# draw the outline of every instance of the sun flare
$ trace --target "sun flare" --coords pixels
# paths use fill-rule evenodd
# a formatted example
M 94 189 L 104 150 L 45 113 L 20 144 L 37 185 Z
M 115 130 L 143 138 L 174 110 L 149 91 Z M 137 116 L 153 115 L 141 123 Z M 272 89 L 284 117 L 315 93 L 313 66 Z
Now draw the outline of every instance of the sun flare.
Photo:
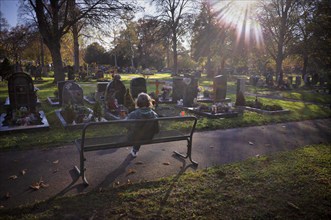
M 256 0 L 227 0 L 219 1 L 213 0 L 213 6 L 216 10 L 220 12 L 219 17 L 220 21 L 230 27 L 234 28 L 236 30 L 237 40 L 237 44 L 242 43 L 249 44 L 253 39 L 258 47 L 263 46 L 262 30 L 256 18 L 255 13 L 256 6 L 257 2 Z

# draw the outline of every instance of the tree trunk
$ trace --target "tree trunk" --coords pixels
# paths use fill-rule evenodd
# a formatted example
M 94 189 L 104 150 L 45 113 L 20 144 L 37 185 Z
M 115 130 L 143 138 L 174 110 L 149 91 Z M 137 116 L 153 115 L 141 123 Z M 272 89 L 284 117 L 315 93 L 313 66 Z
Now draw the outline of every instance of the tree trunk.
M 172 39 L 173 43 L 173 63 L 174 61 L 173 66 L 174 64 L 173 69 L 173 74 L 176 75 L 178 74 L 178 67 L 177 52 L 177 35 L 176 30 L 173 30 L 173 35 Z
M 52 58 L 52 60 L 54 68 L 54 81 L 55 83 L 61 81 L 65 81 L 65 75 L 63 69 L 62 58 L 60 50 L 60 43 L 53 42 L 53 43 L 50 48 L 50 46 L 47 47 L 49 47 Z
M 79 71 L 80 62 L 79 61 L 79 35 L 77 25 L 75 24 L 72 29 L 74 45 L 74 74 L 77 75 Z
M 42 69 L 45 65 L 44 56 L 44 46 L 42 37 L 40 35 L 40 45 L 41 49 L 40 60 L 41 64 L 40 62 Z

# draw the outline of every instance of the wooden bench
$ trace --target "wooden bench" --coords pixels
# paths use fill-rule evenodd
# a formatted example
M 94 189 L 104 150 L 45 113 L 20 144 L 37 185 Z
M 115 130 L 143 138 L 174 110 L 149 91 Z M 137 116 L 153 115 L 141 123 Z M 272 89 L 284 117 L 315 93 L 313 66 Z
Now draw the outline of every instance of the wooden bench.
M 88 182 L 85 175 L 86 168 L 84 162 L 86 161 L 85 152 L 125 147 L 130 147 L 134 145 L 144 145 L 167 142 L 178 141 L 187 141 L 187 153 L 184 155 L 176 151 L 174 153 L 179 156 L 185 158 L 189 158 L 192 163 L 197 166 L 197 162 L 193 161 L 191 156 L 192 152 L 192 138 L 197 122 L 197 118 L 192 116 L 186 116 L 184 117 L 162 117 L 155 119 L 139 119 L 117 120 L 105 122 L 92 122 L 85 125 L 83 129 L 81 138 L 74 141 L 77 148 L 80 154 L 80 169 L 76 165 L 75 168 L 81 177 L 84 183 L 88 186 Z M 145 135 L 156 130 L 155 128 L 149 126 L 157 124 L 158 133 L 148 137 Z M 133 135 L 131 134 L 139 131 L 143 131 L 143 133 Z

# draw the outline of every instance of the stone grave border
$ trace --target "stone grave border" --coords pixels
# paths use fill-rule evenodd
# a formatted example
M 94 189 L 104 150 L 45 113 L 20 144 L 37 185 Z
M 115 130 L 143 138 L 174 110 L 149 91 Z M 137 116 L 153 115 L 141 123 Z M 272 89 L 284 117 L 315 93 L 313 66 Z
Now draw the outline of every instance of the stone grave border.
M 58 118 L 59 119 L 62 126 L 66 129 L 76 129 L 83 128 L 85 124 L 86 123 L 72 124 L 68 124 L 63 117 L 61 113 L 61 110 L 63 109 L 58 109 L 54 111 L 56 112 L 55 113 Z M 89 107 L 88 109 L 92 112 L 93 112 Z
M 2 113 L 0 119 L 0 132 L 20 131 L 31 131 L 43 129 L 47 129 L 49 128 L 49 124 L 44 112 L 43 111 L 39 111 L 40 116 L 42 120 L 43 125 L 37 125 L 19 126 L 2 126 L 2 124 L 5 119 L 6 113 Z
M 207 112 L 203 112 L 196 110 L 199 108 L 191 107 L 185 107 L 176 105 L 176 107 L 189 112 L 192 113 L 202 116 L 214 119 L 221 118 L 234 118 L 239 116 L 239 112 L 235 111 L 230 113 L 218 113 L 214 114 Z
M 250 111 L 266 115 L 279 115 L 286 114 L 290 113 L 290 110 L 286 109 L 281 110 L 277 110 L 273 111 L 265 110 L 260 109 L 246 106 L 244 106 L 244 109 Z

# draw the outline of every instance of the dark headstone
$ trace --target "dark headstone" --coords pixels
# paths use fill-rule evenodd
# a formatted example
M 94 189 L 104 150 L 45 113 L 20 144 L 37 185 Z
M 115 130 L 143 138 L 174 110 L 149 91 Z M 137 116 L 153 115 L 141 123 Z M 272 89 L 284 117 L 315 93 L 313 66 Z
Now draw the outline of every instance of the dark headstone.
M 70 82 L 74 82 L 73 80 L 69 80 L 67 81 L 61 81 L 57 82 L 58 92 L 59 103 L 62 107 L 62 100 L 63 86 L 66 84 L 64 83 Z
M 73 82 L 66 82 L 63 87 L 62 96 L 62 106 L 69 104 L 73 104 L 82 105 L 84 104 L 83 100 L 83 91 L 82 89 L 77 83 Z
M 183 77 L 173 77 L 173 81 L 172 96 L 172 101 L 176 102 L 181 99 L 183 99 L 184 89 Z
M 108 84 L 108 82 L 98 82 L 97 85 L 97 92 L 105 92 L 107 88 Z
M 95 100 L 97 101 L 101 101 L 100 98 L 104 96 L 108 85 L 108 82 L 98 82 L 97 85 L 97 91 L 95 93 Z
M 241 92 L 244 94 L 245 90 L 245 79 L 237 79 L 237 84 L 236 93 L 238 97 L 238 93 Z
M 193 106 L 194 102 L 194 99 L 196 99 L 198 94 L 198 80 L 192 77 L 190 78 L 184 78 L 183 80 L 185 87 L 184 85 L 183 103 L 184 106 L 187 107 Z
M 130 83 L 130 88 L 131 94 L 134 99 L 137 98 L 138 94 L 142 92 L 147 92 L 146 83 L 146 82 L 145 78 L 141 77 L 137 77 L 137 78 L 132 79 Z
M 126 88 L 122 81 L 119 79 L 114 79 L 114 80 L 108 83 L 105 93 L 105 98 L 107 103 L 109 101 L 111 97 L 115 99 L 117 99 L 117 103 L 123 105 L 124 103 L 124 97 L 126 92 Z
M 215 77 L 214 78 L 214 93 L 215 93 L 214 97 L 214 101 L 216 102 L 220 101 L 224 101 L 226 99 L 227 83 L 227 77 L 223 75 L 219 75 Z
M 290 76 L 288 78 L 288 85 L 291 86 L 292 86 L 293 82 L 293 78 L 294 77 Z
M 296 80 L 295 83 L 296 87 L 299 87 L 301 84 L 301 76 L 296 76 Z
M 22 107 L 26 107 L 30 112 L 35 112 L 36 110 L 37 102 L 37 98 L 35 90 L 31 76 L 23 72 L 17 72 L 9 76 L 8 81 L 8 90 L 10 103 L 10 107 L 12 110 L 19 109 Z

